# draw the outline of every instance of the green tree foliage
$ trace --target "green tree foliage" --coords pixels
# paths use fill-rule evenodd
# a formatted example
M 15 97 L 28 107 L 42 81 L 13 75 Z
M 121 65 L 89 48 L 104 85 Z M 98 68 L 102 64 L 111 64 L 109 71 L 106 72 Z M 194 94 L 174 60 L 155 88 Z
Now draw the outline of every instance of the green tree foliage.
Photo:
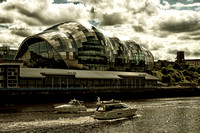
M 167 73 L 167 68 L 165 67 L 163 67 L 161 68 L 162 74 L 166 75 Z
M 198 79 L 198 85 L 200 85 L 200 76 Z
M 173 84 L 175 82 L 174 78 L 170 75 L 163 75 L 162 78 L 162 82 L 164 83 Z
M 199 68 L 198 66 L 197 71 L 200 75 L 200 67 Z
M 171 72 L 171 76 L 174 78 L 175 82 L 179 82 L 183 80 L 184 78 L 180 72 L 175 70 L 172 74 Z
M 159 71 L 152 71 L 153 75 L 157 77 L 161 82 L 162 80 L 162 78 L 163 74 Z
M 191 81 L 191 77 L 190 76 L 186 76 L 185 79 L 189 81 Z
M 162 78 L 162 82 L 165 83 L 169 83 L 167 84 L 171 83 L 171 77 L 167 75 L 163 75 Z
M 165 61 L 161 61 L 161 69 L 163 67 L 167 67 L 167 65 Z
M 190 68 L 188 64 L 180 65 L 179 63 L 169 64 L 167 67 L 166 63 L 163 62 L 163 67 L 159 70 L 154 71 L 152 72 L 154 76 L 158 77 L 161 82 L 170 84 L 179 83 L 196 83 L 200 85 L 200 67 L 196 68 L 194 66 L 190 66 Z
M 185 77 L 188 76 L 192 78 L 193 78 L 193 76 L 192 72 L 191 72 L 187 70 L 183 70 L 183 72 L 182 72 Z
M 172 73 L 174 73 L 175 70 L 171 67 L 170 66 L 167 70 L 167 74 Z
M 173 66 L 173 68 L 179 70 L 183 70 L 183 68 L 178 64 L 180 63 L 175 62 Z
M 193 66 L 192 66 L 188 68 L 188 71 L 196 72 L 197 71 L 195 67 Z

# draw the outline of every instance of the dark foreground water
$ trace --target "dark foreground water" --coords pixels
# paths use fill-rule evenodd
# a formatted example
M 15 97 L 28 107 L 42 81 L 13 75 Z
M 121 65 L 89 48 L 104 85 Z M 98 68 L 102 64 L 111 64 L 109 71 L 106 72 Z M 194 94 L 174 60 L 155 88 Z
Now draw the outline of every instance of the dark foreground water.
M 163 132 L 176 133 L 196 133 L 200 132 L 200 97 L 181 97 L 179 98 L 168 98 L 146 99 L 135 100 L 121 101 L 132 107 L 138 109 L 137 115 L 130 119 L 124 118 L 113 120 L 95 120 L 91 117 L 90 117 L 93 113 L 95 105 L 95 102 L 85 103 L 86 107 L 88 107 L 88 113 L 66 114 L 54 114 L 54 106 L 59 104 L 51 104 L 17 105 L 9 105 L 0 107 L 0 132 L 56 132 L 89 133 L 136 133 L 159 133 Z

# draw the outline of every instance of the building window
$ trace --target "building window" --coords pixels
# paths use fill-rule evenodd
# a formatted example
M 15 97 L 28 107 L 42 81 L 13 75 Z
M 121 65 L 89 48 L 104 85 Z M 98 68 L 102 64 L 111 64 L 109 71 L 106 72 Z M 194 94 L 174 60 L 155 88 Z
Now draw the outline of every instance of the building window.
M 18 68 L 10 67 L 8 67 L 7 70 L 7 88 L 17 88 L 18 86 Z
M 4 86 L 4 84 L 2 83 L 0 83 L 0 88 L 3 88 Z

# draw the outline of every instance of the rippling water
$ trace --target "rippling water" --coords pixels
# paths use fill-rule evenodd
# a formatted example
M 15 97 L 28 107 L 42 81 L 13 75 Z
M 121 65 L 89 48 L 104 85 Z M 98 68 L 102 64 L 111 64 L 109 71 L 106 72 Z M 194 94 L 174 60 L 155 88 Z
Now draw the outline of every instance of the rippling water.
M 87 113 L 67 114 L 54 114 L 54 108 L 55 104 L 24 105 L 9 106 L 5 107 L 1 107 L 0 120 L 0 131 L 7 132 L 72 132 L 84 132 L 97 133 L 95 132 L 104 133 L 115 133 L 119 132 L 132 133 L 149 133 L 166 132 L 189 133 L 187 132 L 195 133 L 200 132 L 200 97 L 183 97 L 179 98 L 169 98 L 147 99 L 133 100 L 125 101 L 121 101 L 133 108 L 138 108 L 137 115 L 130 119 L 124 118 L 113 120 L 96 120 L 89 116 L 93 114 L 95 102 L 93 103 L 84 103 L 89 108 Z M 5 109 L 3 113 L 3 109 Z

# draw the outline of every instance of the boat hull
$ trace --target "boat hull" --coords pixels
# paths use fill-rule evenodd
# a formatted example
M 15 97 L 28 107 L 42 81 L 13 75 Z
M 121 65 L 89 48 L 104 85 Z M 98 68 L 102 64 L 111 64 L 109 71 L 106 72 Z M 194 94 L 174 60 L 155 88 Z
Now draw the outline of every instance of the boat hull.
M 82 106 L 77 106 L 79 107 L 73 106 L 66 106 L 68 105 L 65 106 L 61 105 L 63 106 L 59 106 L 55 107 L 56 113 L 72 113 L 84 111 L 87 111 L 86 107 Z
M 104 111 L 99 111 L 95 112 L 94 116 L 92 116 L 96 119 L 103 120 L 115 119 L 122 118 L 128 118 L 134 116 L 136 113 L 137 109 L 125 109 L 121 110 L 122 109 L 118 110 L 108 111 L 102 112 Z

